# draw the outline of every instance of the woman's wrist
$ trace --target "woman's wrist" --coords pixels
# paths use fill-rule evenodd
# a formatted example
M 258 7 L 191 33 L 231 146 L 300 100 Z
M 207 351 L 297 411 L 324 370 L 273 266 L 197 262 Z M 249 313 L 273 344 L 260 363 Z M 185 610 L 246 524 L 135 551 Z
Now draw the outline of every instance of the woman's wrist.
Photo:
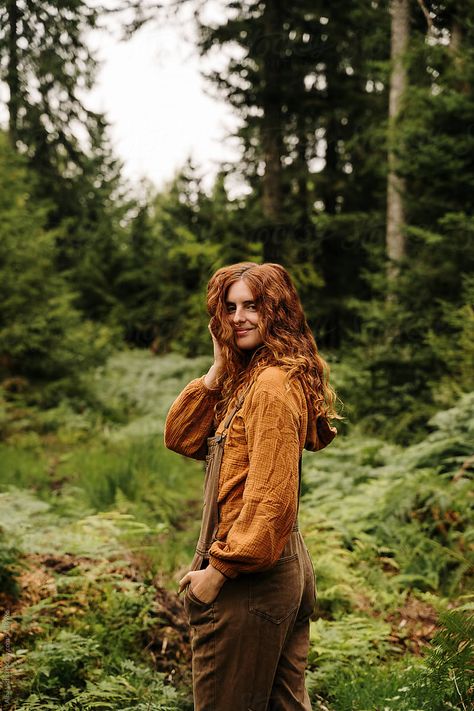
M 220 587 L 226 582 L 227 578 L 223 573 L 210 564 L 211 565 L 207 566 L 208 574 L 212 581 L 216 586 Z
M 214 363 L 204 377 L 203 380 L 204 385 L 210 390 L 216 390 L 220 389 L 218 383 L 218 378 L 219 372 Z

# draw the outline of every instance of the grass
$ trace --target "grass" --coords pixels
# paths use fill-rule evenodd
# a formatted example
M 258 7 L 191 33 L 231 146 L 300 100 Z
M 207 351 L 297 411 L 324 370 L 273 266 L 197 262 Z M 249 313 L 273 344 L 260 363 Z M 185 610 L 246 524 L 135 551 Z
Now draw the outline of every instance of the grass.
M 73 413 L 66 404 L 45 413 L 18 408 L 13 422 L 3 422 L 2 469 L 0 484 L 0 562 L 3 606 L 11 610 L 9 637 L 13 648 L 8 674 L 17 694 L 16 709 L 190 709 L 189 645 L 175 585 L 189 564 L 198 535 L 204 465 L 169 452 L 163 447 L 163 422 L 170 404 L 182 387 L 209 367 L 208 358 L 188 361 L 178 355 L 158 358 L 140 351 L 116 354 L 93 378 L 99 410 Z M 453 642 L 449 636 L 432 641 L 442 615 L 470 600 L 474 535 L 472 523 L 472 469 L 468 464 L 474 417 L 474 396 L 465 396 L 455 407 L 432 418 L 432 435 L 409 447 L 401 448 L 352 428 L 320 453 L 305 453 L 300 525 L 315 565 L 319 601 L 311 631 L 311 647 L 308 662 L 308 684 L 315 707 L 335 711 L 407 711 L 461 708 L 470 701 L 466 662 L 460 659 L 456 670 L 457 694 L 445 653 Z M 469 637 L 457 641 L 464 646 L 471 644 Z

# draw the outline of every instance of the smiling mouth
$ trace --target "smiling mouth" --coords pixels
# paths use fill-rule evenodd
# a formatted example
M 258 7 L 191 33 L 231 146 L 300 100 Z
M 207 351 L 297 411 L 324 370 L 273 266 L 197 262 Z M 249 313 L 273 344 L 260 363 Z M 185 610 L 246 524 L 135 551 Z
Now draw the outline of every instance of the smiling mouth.
M 253 329 L 243 329 L 241 330 L 236 330 L 236 332 L 237 336 L 241 336 L 245 335 Z

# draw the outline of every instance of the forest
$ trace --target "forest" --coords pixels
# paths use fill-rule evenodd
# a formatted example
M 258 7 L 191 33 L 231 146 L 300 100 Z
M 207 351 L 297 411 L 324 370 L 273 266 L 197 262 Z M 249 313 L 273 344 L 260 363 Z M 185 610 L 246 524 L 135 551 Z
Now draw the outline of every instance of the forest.
M 469 711 L 474 699 L 474 0 L 331 0 L 170 0 L 161 4 L 150 0 L 0 0 L 0 711 L 190 711 L 192 707 L 189 631 L 177 585 L 190 563 L 200 526 L 203 464 L 167 451 L 162 438 L 166 413 L 181 389 L 213 364 L 205 297 L 208 280 L 219 267 L 242 261 L 281 263 L 292 276 L 339 401 L 338 435 L 327 450 L 303 453 L 300 526 L 314 563 L 319 598 L 312 620 L 306 684 L 317 711 Z M 100 67 L 89 41 L 96 28 L 118 22 L 124 43 L 153 24 L 180 23 L 181 13 L 192 13 L 196 51 L 205 62 L 207 90 L 230 106 L 240 123 L 232 136 L 240 157 L 221 164 L 210 189 L 199 165 L 188 159 L 165 188 L 131 185 L 112 141 L 108 118 L 87 105 Z M 211 21 L 210 4 L 221 19 Z

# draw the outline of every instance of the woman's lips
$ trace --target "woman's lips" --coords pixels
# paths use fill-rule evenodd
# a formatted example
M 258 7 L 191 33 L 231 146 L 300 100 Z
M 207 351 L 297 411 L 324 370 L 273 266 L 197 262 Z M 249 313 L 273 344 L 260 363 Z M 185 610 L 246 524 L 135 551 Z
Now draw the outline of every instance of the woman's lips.
M 244 329 L 242 330 L 236 330 L 236 335 L 239 336 L 243 336 L 245 335 L 253 329 Z

